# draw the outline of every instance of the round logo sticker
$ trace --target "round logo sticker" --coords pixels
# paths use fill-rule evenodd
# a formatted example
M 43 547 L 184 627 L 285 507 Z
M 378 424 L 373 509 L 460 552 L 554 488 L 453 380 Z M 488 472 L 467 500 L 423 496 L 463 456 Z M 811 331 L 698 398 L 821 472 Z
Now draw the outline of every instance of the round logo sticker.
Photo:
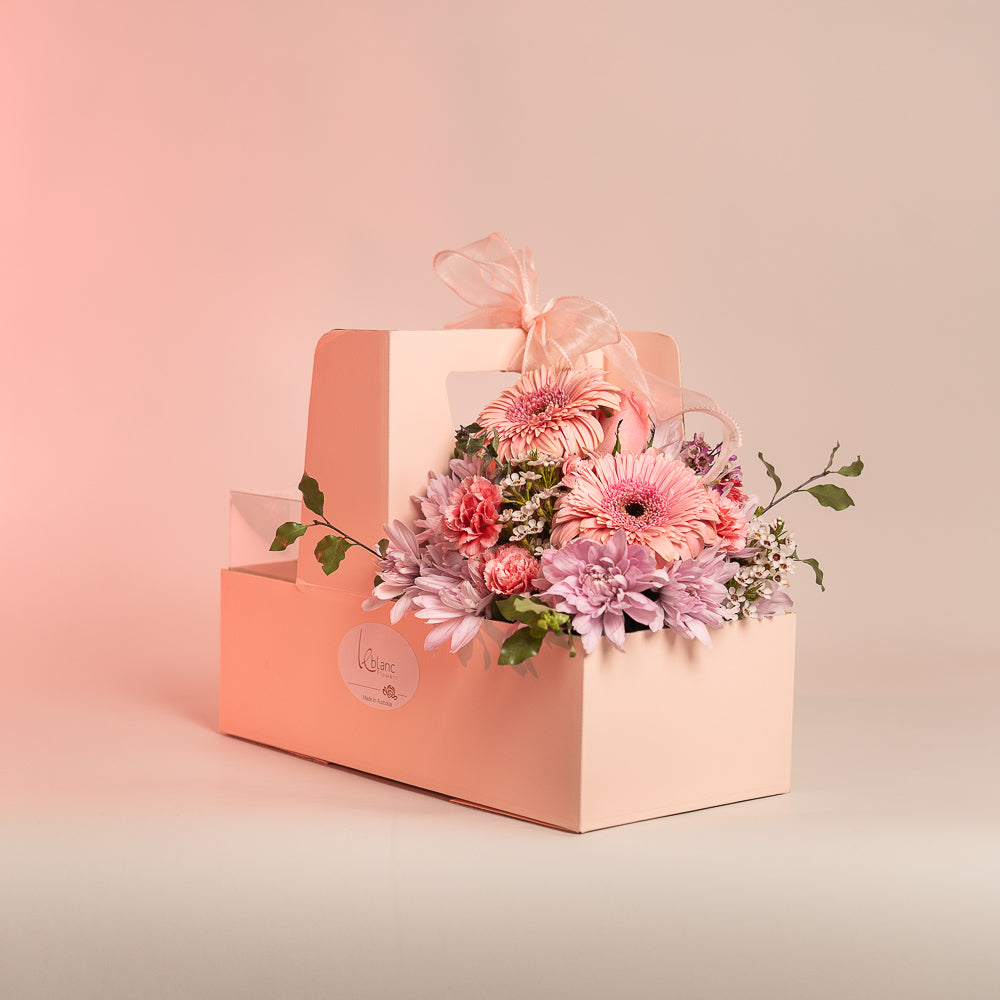
M 340 645 L 338 655 L 340 673 L 347 687 L 358 700 L 372 708 L 383 710 L 393 710 L 406 704 L 415 694 L 419 679 L 419 670 L 416 656 L 406 639 L 392 628 L 381 624 L 373 623 L 356 626 L 345 635 Z

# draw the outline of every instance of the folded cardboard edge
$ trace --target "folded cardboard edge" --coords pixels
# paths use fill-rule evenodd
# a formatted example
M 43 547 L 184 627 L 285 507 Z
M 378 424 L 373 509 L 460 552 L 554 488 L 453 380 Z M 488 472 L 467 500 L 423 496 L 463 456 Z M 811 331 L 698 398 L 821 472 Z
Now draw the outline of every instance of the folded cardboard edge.
M 443 801 L 527 822 L 534 825 L 571 833 L 580 833 L 584 831 L 546 822 L 472 801 L 454 797 L 419 786 L 393 779 L 371 772 L 365 771 L 291 750 L 275 745 L 247 738 L 220 728 L 218 733 L 241 742 L 271 750 L 312 763 L 318 764 L 379 782 L 399 789 L 411 791 Z
M 410 791 L 439 800 L 529 823 L 533 825 L 562 832 L 579 834 L 607 829 L 679 815 L 727 806 L 790 793 L 791 787 L 782 790 L 725 802 L 675 809 L 666 814 L 654 816 L 640 816 L 626 815 L 604 820 L 598 825 L 578 828 L 562 826 L 469 800 L 453 797 L 425 788 L 308 755 L 220 730 L 221 734 L 248 744 L 272 750 L 310 762 L 369 779 L 400 789 Z
M 244 743 L 270 750 L 275 750 L 283 754 L 295 757 L 308 762 L 322 765 L 367 778 L 399 788 L 414 791 L 444 801 L 455 801 L 447 795 L 419 786 L 382 776 L 372 772 L 368 772 L 341 764 L 295 751 L 273 744 L 251 739 L 228 731 L 220 727 L 218 733 Z
M 610 829 L 621 826 L 628 825 L 729 806 L 790 793 L 790 787 L 785 789 L 706 805 L 695 805 L 678 808 L 672 808 L 670 812 L 652 816 L 636 816 L 628 814 L 603 819 L 596 825 L 584 827 L 580 832 L 593 832 L 604 829 Z
M 519 814 L 467 800 L 455 798 L 449 798 L 451 803 L 502 816 L 530 823 L 534 825 L 569 833 L 582 833 L 587 831 L 575 828 L 566 827 L 536 819 Z

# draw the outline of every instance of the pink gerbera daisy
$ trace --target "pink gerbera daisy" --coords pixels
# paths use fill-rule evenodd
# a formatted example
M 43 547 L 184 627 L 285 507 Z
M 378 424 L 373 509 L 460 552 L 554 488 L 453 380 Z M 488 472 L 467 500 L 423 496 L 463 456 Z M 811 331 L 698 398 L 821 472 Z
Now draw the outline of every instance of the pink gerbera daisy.
M 602 371 L 592 368 L 574 369 L 543 366 L 525 372 L 514 386 L 507 389 L 479 415 L 478 422 L 486 431 L 496 431 L 498 438 L 498 457 L 504 461 L 536 451 L 545 455 L 559 457 L 591 451 L 599 446 L 605 434 L 600 421 L 602 408 L 618 410 L 621 393 L 606 380 Z
M 706 546 L 717 543 L 718 507 L 698 476 L 681 462 L 667 459 L 654 451 L 638 454 L 627 453 L 599 457 L 575 467 L 570 490 L 561 497 L 555 512 L 551 537 L 554 545 L 560 546 L 582 535 L 604 543 L 620 530 L 624 530 L 629 543 L 645 545 L 654 550 L 662 564 L 693 558 Z

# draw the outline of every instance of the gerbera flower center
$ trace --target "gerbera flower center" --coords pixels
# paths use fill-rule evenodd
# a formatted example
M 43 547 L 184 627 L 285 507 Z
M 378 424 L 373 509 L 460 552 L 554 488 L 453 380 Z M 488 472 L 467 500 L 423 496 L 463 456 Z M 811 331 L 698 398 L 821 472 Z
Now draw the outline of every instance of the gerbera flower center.
M 509 420 L 532 424 L 537 423 L 540 418 L 547 417 L 553 410 L 563 407 L 567 401 L 565 393 L 558 387 L 551 385 L 546 385 L 521 395 L 507 410 L 506 415 Z
M 618 516 L 613 519 L 622 527 L 636 529 L 646 525 L 659 523 L 660 519 L 670 513 L 660 490 L 646 482 L 627 479 L 610 484 L 604 493 L 602 501 L 607 509 Z

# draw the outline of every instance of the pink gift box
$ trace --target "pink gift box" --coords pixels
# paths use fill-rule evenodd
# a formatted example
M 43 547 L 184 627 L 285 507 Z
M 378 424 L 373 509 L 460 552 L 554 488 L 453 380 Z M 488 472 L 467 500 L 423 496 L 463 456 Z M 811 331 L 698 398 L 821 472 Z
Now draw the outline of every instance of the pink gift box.
M 795 616 L 732 623 L 712 633 L 712 649 L 669 631 L 631 633 L 623 655 L 604 639 L 594 654 L 575 656 L 553 642 L 522 667 L 497 666 L 498 649 L 512 627 L 488 622 L 472 645 L 455 654 L 423 651 L 427 625 L 409 616 L 390 626 L 388 609 L 366 614 L 360 604 L 370 593 L 374 571 L 370 556 L 353 549 L 336 572 L 327 578 L 311 555 L 319 530 L 300 539 L 298 558 L 265 563 L 266 539 L 258 557 L 234 555 L 235 566 L 223 571 L 220 731 L 442 794 L 455 800 L 572 831 L 584 831 L 789 791 Z M 305 468 L 324 487 L 329 520 L 359 539 L 376 541 L 393 517 L 412 523 L 417 511 L 410 497 L 423 491 L 429 469 L 445 469 L 463 397 L 501 372 L 524 336 L 520 330 L 332 331 L 316 347 Z M 646 369 L 675 384 L 680 382 L 677 344 L 659 333 L 628 332 Z M 246 521 L 244 493 L 239 516 Z

